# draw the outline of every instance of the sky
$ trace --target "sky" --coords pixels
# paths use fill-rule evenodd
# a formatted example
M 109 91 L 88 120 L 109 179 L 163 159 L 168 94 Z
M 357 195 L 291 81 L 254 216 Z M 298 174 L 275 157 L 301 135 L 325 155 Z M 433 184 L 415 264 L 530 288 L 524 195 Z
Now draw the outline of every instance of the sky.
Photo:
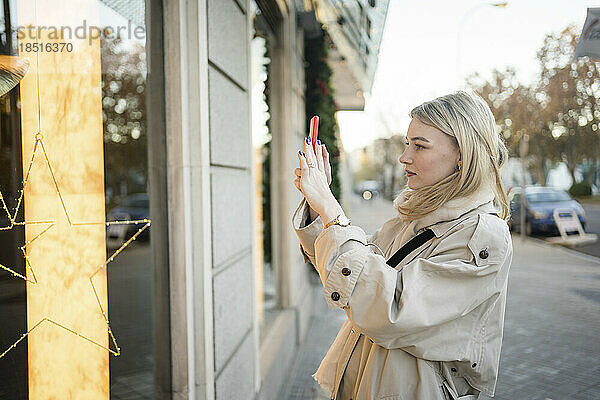
M 365 111 L 351 111 L 337 112 L 340 131 L 345 150 L 350 151 L 363 147 L 378 137 L 386 137 L 392 133 L 405 133 L 410 120 L 408 114 L 412 108 L 427 100 L 464 88 L 464 78 L 476 72 L 485 77 L 491 76 L 491 71 L 511 66 L 516 69 L 519 81 L 525 84 L 532 83 L 538 71 L 536 52 L 542 45 L 546 34 L 560 31 L 570 24 L 575 24 L 580 30 L 584 23 L 588 7 L 600 7 L 600 1 L 578 0 L 510 0 L 504 9 L 488 5 L 498 1 L 464 0 L 390 0 L 377 68 L 371 93 L 366 95 Z

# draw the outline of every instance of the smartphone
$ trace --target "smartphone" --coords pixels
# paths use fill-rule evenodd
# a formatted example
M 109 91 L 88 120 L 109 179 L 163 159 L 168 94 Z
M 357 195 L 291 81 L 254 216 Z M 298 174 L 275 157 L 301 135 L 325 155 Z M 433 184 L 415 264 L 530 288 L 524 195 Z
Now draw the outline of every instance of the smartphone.
M 314 151 L 315 149 L 318 138 L 318 131 L 319 117 L 317 116 L 313 116 L 310 122 L 310 135 L 311 141 L 313 148 Z

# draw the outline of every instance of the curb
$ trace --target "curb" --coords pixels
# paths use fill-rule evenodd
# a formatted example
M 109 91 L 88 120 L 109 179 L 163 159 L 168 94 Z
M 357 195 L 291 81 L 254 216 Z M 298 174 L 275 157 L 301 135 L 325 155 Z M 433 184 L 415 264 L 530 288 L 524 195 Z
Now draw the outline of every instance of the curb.
M 576 257 L 595 263 L 600 264 L 600 257 L 598 257 L 579 252 L 575 250 L 559 245 L 551 244 L 541 239 L 526 236 L 525 240 L 537 245 L 547 247 L 555 248 L 568 253 Z M 513 239 L 522 240 L 519 233 L 516 237 L 513 237 Z

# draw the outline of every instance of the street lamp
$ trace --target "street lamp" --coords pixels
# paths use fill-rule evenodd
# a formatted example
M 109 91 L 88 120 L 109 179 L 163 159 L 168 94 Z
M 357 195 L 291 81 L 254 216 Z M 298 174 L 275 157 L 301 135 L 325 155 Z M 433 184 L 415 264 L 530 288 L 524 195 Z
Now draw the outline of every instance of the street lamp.
M 462 33 L 465 23 L 470 16 L 478 9 L 482 7 L 489 6 L 505 9 L 508 5 L 508 1 L 503 2 L 497 2 L 491 3 L 485 2 L 477 4 L 465 13 L 461 22 L 459 25 L 457 32 L 457 86 L 461 86 L 460 84 L 462 76 L 461 71 L 461 51 Z

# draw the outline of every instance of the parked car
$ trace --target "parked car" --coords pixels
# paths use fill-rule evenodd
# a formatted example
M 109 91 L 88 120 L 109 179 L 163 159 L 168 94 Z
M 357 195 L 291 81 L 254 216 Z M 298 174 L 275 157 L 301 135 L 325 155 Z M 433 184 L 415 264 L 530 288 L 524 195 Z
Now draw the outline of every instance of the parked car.
M 526 235 L 542 234 L 549 235 L 560 235 L 554 219 L 554 211 L 558 209 L 566 211 L 574 211 L 577 215 L 582 227 L 585 228 L 586 219 L 584 210 L 580 203 L 574 199 L 566 192 L 557 188 L 536 186 L 529 186 L 525 187 Z M 520 232 L 521 205 L 521 187 L 515 187 L 510 191 L 509 196 L 511 215 L 509 225 L 511 229 Z
M 126 197 L 122 203 L 110 210 L 107 216 L 107 222 L 114 221 L 141 220 L 149 217 L 149 198 L 147 193 L 138 193 Z M 141 223 L 139 224 L 115 224 L 107 226 L 107 243 L 108 247 L 117 247 L 134 234 L 137 230 L 142 228 L 145 225 Z M 140 234 L 136 240 L 145 241 L 149 240 L 149 234 L 150 226 Z

